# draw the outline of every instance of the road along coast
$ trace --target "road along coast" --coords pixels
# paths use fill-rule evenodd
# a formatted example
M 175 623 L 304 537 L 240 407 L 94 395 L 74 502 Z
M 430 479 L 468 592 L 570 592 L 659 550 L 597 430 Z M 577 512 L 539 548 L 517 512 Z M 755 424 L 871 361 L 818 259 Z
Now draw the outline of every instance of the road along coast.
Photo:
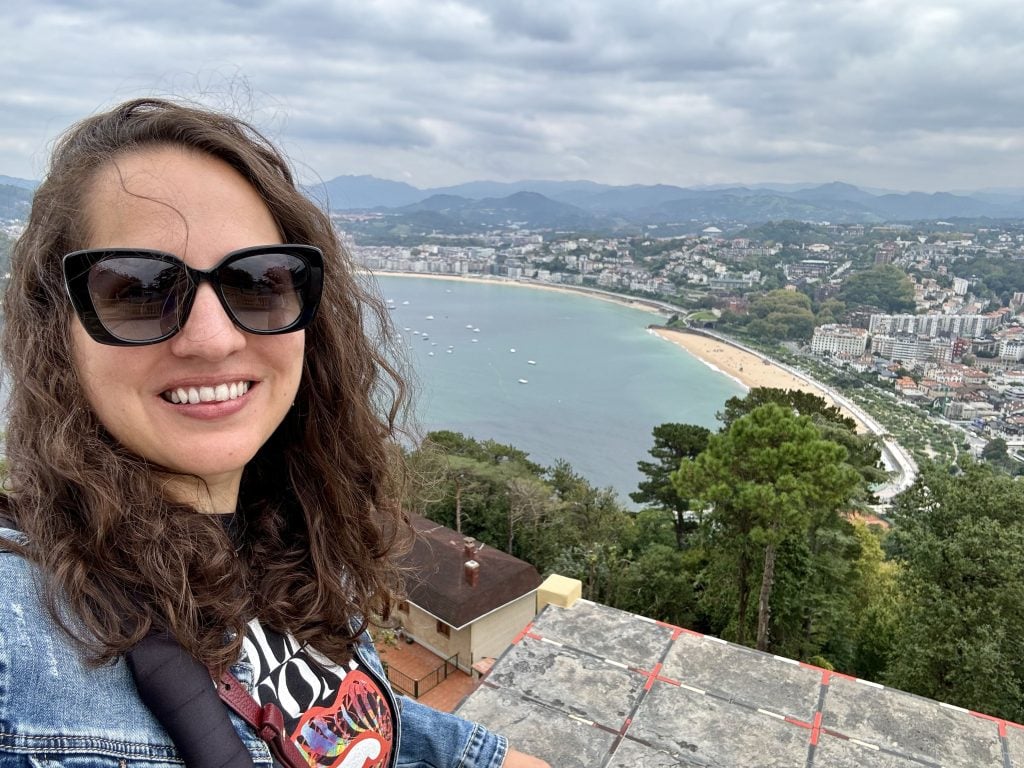
M 859 432 L 869 432 L 879 437 L 884 464 L 894 474 L 889 482 L 874 491 L 882 506 L 887 506 L 894 496 L 911 486 L 919 471 L 916 463 L 906 450 L 888 434 L 884 427 L 862 409 L 836 390 L 812 379 L 804 373 L 773 360 L 755 350 L 707 331 L 682 331 L 653 326 L 648 330 L 680 347 L 710 367 L 731 377 L 748 388 L 763 387 L 801 390 L 820 396 L 854 420 Z

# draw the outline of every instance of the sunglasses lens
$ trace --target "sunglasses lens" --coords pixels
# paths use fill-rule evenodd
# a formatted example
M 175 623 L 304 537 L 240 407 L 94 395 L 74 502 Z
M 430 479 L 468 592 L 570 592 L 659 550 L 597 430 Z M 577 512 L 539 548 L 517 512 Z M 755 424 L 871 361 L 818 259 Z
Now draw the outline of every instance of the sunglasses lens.
M 178 310 L 183 292 L 186 287 L 184 271 L 173 264 L 147 258 L 119 257 L 104 260 L 94 265 L 88 273 L 88 291 L 97 316 L 102 324 L 113 336 L 125 341 L 145 341 L 159 338 L 168 334 L 178 327 Z
M 310 269 L 304 260 L 292 254 L 280 253 L 262 253 L 235 259 L 220 269 L 218 276 L 223 297 L 238 324 L 253 332 L 271 332 L 285 329 L 297 322 L 305 305 L 310 277 Z

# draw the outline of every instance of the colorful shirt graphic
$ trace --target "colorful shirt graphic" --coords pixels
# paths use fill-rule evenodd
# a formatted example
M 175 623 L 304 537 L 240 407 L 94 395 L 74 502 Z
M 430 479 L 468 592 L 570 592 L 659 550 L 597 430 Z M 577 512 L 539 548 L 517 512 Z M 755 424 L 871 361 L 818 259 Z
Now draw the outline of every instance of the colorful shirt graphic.
M 341 667 L 309 647 L 301 645 L 292 638 L 272 631 L 254 621 L 249 624 L 243 646 L 246 655 L 254 670 L 254 698 L 261 704 L 274 703 L 281 709 L 290 738 L 312 768 L 386 768 L 392 765 L 395 714 L 373 676 L 354 657 L 345 667 Z

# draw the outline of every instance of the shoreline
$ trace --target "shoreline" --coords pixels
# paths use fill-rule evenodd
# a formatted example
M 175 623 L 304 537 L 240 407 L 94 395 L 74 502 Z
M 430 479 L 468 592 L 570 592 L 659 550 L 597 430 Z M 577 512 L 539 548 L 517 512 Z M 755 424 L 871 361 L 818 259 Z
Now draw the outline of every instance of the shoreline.
M 873 431 L 857 412 L 847 408 L 830 390 L 807 377 L 795 374 L 771 358 L 749 350 L 723 338 L 700 333 L 650 326 L 648 331 L 677 346 L 712 370 L 733 380 L 748 390 L 757 387 L 802 390 L 819 396 L 854 420 L 860 432 Z M 669 308 L 659 309 L 641 299 L 599 290 L 491 276 L 468 276 L 426 273 L 360 270 L 361 274 L 370 276 L 397 277 L 511 286 L 585 296 L 633 308 L 663 317 L 670 314 Z
M 797 376 L 770 358 L 743 348 L 722 338 L 692 332 L 651 327 L 650 331 L 659 337 L 681 348 L 708 367 L 733 379 L 748 389 L 759 387 L 801 390 L 821 397 L 848 417 L 855 421 L 859 432 L 872 431 L 859 414 L 850 410 L 827 388 L 806 377 Z
M 433 280 L 509 286 L 548 291 L 565 294 L 580 295 L 621 305 L 660 316 L 667 316 L 672 313 L 668 308 L 658 309 L 650 302 L 641 298 L 595 289 L 534 281 L 493 276 L 466 276 L 460 275 L 361 269 L 356 273 L 373 277 L 404 277 Z
M 801 390 L 821 397 L 855 422 L 857 432 L 874 434 L 878 437 L 884 463 L 892 474 L 892 478 L 874 491 L 881 503 L 880 509 L 886 507 L 894 496 L 912 485 L 918 471 L 916 463 L 906 450 L 870 415 L 837 391 L 761 353 L 718 335 L 702 331 L 674 330 L 652 323 L 647 330 L 661 339 L 678 347 L 705 366 L 733 380 L 748 390 L 755 387 L 766 387 Z M 663 302 L 640 299 L 604 291 L 495 277 L 477 277 L 420 273 L 359 270 L 365 276 L 412 277 L 456 282 L 461 280 L 474 283 L 507 285 L 580 295 L 642 310 L 663 318 L 682 311 Z

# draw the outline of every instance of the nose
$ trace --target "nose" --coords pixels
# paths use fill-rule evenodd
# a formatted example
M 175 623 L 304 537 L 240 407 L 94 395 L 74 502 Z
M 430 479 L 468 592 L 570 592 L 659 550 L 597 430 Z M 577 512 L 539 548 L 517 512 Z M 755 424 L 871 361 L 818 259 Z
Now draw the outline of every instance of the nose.
M 172 352 L 181 357 L 198 357 L 210 360 L 220 360 L 243 348 L 246 342 L 245 333 L 235 325 L 225 311 L 213 289 L 209 284 L 201 284 L 197 290 L 190 313 L 184 325 L 177 334 L 169 340 Z

